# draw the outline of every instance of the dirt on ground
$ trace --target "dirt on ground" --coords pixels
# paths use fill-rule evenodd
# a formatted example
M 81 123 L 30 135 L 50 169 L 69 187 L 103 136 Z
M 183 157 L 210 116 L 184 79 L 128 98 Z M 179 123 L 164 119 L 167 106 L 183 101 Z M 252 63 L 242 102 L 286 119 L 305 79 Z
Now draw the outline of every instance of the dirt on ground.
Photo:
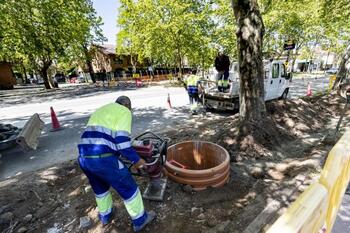
M 161 233 L 208 232 L 242 232 L 272 200 L 278 200 L 285 208 L 311 183 L 316 179 L 332 145 L 326 145 L 321 143 L 323 137 L 330 132 L 327 128 L 338 118 L 345 100 L 335 95 L 325 95 L 305 99 L 276 101 L 267 103 L 267 110 L 271 117 L 268 121 L 272 124 L 258 128 L 253 125 L 245 125 L 245 129 L 239 125 L 239 117 L 235 115 L 219 120 L 201 122 L 202 116 L 194 116 L 197 124 L 164 133 L 174 143 L 189 140 L 201 140 L 214 142 L 226 148 L 231 157 L 231 173 L 230 180 L 224 187 L 197 192 L 192 191 L 189 187 L 169 181 L 164 202 L 155 202 L 145 201 L 146 209 L 153 210 L 157 213 L 157 220 L 148 226 L 143 232 Z M 116 214 L 112 223 L 104 227 L 98 221 L 94 195 L 85 177 L 80 170 L 75 160 L 42 170 L 25 174 L 0 182 L 0 232 L 87 232 L 91 233 L 104 232 L 122 233 L 132 232 L 131 222 L 120 198 L 113 192 Z M 90 217 L 91 225 L 87 228 L 80 227 L 80 217 Z M 147 179 L 137 177 L 137 181 L 143 191 L 147 183 Z M 252 133 L 241 136 L 241 130 Z M 348 116 L 344 121 L 349 122 Z

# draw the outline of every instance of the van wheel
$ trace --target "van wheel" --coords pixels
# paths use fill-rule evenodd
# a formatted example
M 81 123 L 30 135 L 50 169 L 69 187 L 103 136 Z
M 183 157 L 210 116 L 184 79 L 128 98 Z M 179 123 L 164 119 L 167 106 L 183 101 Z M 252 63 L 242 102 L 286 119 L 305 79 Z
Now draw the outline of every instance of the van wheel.
M 288 96 L 289 89 L 286 89 L 283 93 L 281 97 L 279 98 L 285 100 L 286 100 Z

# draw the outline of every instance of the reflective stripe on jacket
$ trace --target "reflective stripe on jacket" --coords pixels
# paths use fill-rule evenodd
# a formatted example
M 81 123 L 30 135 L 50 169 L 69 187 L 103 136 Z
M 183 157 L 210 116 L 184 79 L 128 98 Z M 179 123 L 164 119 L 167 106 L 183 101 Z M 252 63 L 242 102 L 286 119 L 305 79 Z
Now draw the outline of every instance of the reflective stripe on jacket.
M 128 108 L 116 103 L 112 103 L 101 107 L 92 114 L 85 130 L 81 137 L 81 141 L 78 147 L 80 156 L 90 156 L 99 155 L 107 153 L 113 153 L 117 155 L 121 155 L 135 164 L 140 158 L 131 146 L 131 142 L 130 138 L 132 118 L 131 112 Z
M 189 94 L 194 94 L 198 93 L 198 84 L 200 80 L 200 77 L 195 75 L 191 75 L 189 76 L 185 79 L 186 87 L 187 85 L 187 90 Z

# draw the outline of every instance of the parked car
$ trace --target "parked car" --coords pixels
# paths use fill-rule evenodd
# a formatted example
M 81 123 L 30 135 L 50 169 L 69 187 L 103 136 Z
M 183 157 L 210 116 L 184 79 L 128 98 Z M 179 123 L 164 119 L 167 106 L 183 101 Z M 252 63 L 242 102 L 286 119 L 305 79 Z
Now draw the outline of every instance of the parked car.
M 42 85 L 44 84 L 44 79 L 42 78 L 38 78 L 37 80 L 37 84 Z
M 324 72 L 327 74 L 337 74 L 338 70 L 337 68 L 331 68 L 327 70 Z
M 58 73 L 57 73 L 54 78 L 56 79 L 58 83 L 65 83 L 66 81 L 66 76 L 62 74 Z
M 81 74 L 77 77 L 78 82 L 81 83 L 85 83 L 86 81 L 85 77 Z
M 78 83 L 77 77 L 70 77 L 69 82 L 70 83 Z

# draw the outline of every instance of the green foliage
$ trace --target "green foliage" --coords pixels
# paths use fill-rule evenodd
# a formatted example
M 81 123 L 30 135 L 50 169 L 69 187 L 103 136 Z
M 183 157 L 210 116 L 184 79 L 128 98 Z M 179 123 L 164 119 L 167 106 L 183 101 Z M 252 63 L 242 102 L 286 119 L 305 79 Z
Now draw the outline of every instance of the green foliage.
M 78 60 L 84 59 L 83 46 L 89 44 L 93 41 L 103 39 L 100 28 L 101 23 L 101 19 L 97 17 L 94 9 L 90 0 L 4 0 L 0 7 L 1 30 L 0 39 L 0 60 L 15 61 L 19 60 L 25 61 L 30 64 L 29 66 L 40 72 L 45 76 L 53 62 L 72 62 Z
M 267 57 L 279 57 L 286 54 L 283 50 L 283 43 L 287 40 L 293 40 L 296 44 L 297 50 L 301 50 L 301 58 L 312 58 L 316 45 L 321 46 L 324 50 L 341 54 L 345 48 L 349 39 L 349 33 L 350 25 L 346 22 L 350 14 L 350 3 L 346 0 L 287 0 L 283 1 L 273 0 L 261 0 L 260 3 L 262 7 L 265 26 L 266 31 L 265 35 L 264 52 Z
M 322 17 L 324 19 L 324 23 L 328 24 L 331 27 L 339 28 L 348 25 L 347 19 L 350 17 L 350 2 L 347 0 L 322 0 L 321 2 L 320 0 Z
M 323 44 L 324 48 L 330 51 L 335 53 L 340 54 L 345 50 L 347 46 L 350 42 L 350 25 L 348 22 L 350 15 L 350 2 L 346 0 L 324 0 L 320 2 L 320 20 L 323 25 L 325 25 L 326 31 L 327 40 Z
M 236 60 L 237 54 L 236 28 L 235 20 L 230 0 L 216 0 L 214 7 L 215 10 L 213 18 L 214 18 L 216 23 L 214 33 L 212 36 L 214 44 L 221 46 L 227 55 L 229 55 L 232 59 L 230 60 Z
M 148 61 L 153 64 L 159 64 L 173 66 L 183 66 L 186 60 L 191 66 L 200 66 L 206 68 L 212 65 L 218 47 L 223 48 L 233 61 L 237 54 L 236 26 L 230 0 L 120 0 L 119 17 L 117 23 L 120 29 L 117 38 L 117 53 L 131 54 L 134 63 L 138 61 Z M 60 67 L 70 67 L 92 59 L 87 51 L 89 47 L 93 42 L 101 42 L 105 40 L 101 31 L 102 19 L 96 16 L 91 0 L 0 0 L 0 60 L 6 60 L 22 64 L 29 70 L 41 71 L 48 68 L 52 63 Z M 346 0 L 260 0 L 259 5 L 262 13 L 265 26 L 265 33 L 263 50 L 266 58 L 279 57 L 284 54 L 283 45 L 286 40 L 293 40 L 304 57 L 311 57 L 316 44 L 321 45 L 323 49 L 340 54 L 349 42 L 350 26 L 347 21 L 350 15 L 350 3 Z
M 118 25 L 121 29 L 117 37 L 118 52 L 125 53 L 138 54 L 138 60 L 143 62 L 145 58 L 151 61 L 164 64 L 178 64 L 180 60 L 186 58 L 190 64 L 204 65 L 204 67 L 211 65 L 217 47 L 221 47 L 235 60 L 237 52 L 235 31 L 236 27 L 230 0 L 214 0 L 210 1 L 188 0 L 183 1 L 175 0 L 146 0 L 142 1 L 130 0 L 122 0 L 118 21 Z M 276 0 L 260 0 L 259 3 L 265 27 L 265 31 L 263 52 L 266 58 L 277 58 L 287 54 L 283 49 L 284 41 L 294 41 L 298 50 L 302 49 L 305 56 L 312 56 L 316 45 L 320 45 L 326 50 L 339 53 L 345 46 L 349 33 L 349 25 L 346 20 L 350 13 L 350 3 L 346 0 L 286 0 L 282 1 Z
M 199 65 L 206 68 L 212 64 L 217 44 L 227 49 L 229 53 L 233 54 L 235 50 L 232 45 L 235 45 L 233 17 L 228 0 L 205 1 L 201 0 L 146 0 L 142 1 L 122 0 L 119 12 L 118 24 L 121 29 L 117 36 L 117 51 L 121 53 L 126 53 L 137 54 L 139 62 L 147 59 L 152 62 L 162 64 L 177 65 L 182 66 L 186 58 L 191 65 Z
M 282 55 L 283 51 L 283 45 L 285 41 L 295 41 L 297 48 L 299 48 L 314 38 L 314 36 L 320 35 L 320 33 L 314 34 L 312 32 L 319 31 L 314 28 L 317 24 L 314 22 L 317 17 L 317 8 L 315 8 L 316 0 L 300 0 L 296 1 L 289 0 L 285 1 L 270 1 L 264 4 L 270 4 L 267 11 L 263 14 L 263 18 L 265 26 L 265 35 L 264 52 L 270 57 L 277 57 Z

